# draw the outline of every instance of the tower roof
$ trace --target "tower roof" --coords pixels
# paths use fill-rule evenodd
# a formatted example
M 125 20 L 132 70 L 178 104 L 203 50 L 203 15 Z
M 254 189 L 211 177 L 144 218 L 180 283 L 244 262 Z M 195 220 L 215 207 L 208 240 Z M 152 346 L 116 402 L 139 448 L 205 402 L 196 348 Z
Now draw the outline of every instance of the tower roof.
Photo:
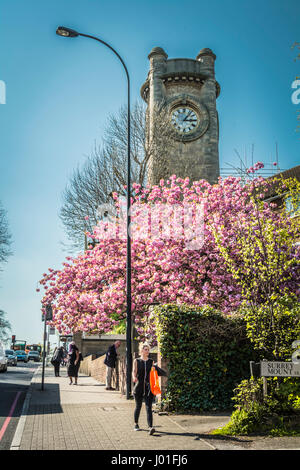
M 216 57 L 216 56 L 210 48 L 204 48 L 202 49 L 201 49 L 196 58 L 196 60 L 198 60 L 203 56 L 207 55 L 211 55 L 214 59 L 215 61 Z
M 154 47 L 151 51 L 149 55 L 148 56 L 149 60 L 153 55 L 163 55 L 167 60 L 168 56 L 166 53 L 163 48 L 159 47 Z

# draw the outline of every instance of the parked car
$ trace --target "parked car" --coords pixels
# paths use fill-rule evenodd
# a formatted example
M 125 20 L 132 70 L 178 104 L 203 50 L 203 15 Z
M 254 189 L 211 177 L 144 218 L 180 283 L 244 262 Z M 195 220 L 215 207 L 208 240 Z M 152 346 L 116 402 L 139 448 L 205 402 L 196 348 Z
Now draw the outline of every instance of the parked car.
M 34 362 L 38 362 L 42 359 L 40 359 L 40 355 L 38 351 L 29 351 L 28 356 L 28 360 L 33 360 Z
M 7 363 L 8 363 L 7 359 L 5 355 L 5 351 L 2 345 L 0 343 L 0 371 L 7 371 Z
M 5 355 L 7 359 L 8 363 L 8 365 L 17 366 L 17 358 L 15 354 L 14 350 L 5 350 Z
M 25 351 L 19 350 L 18 349 L 15 353 L 18 361 L 22 361 L 26 363 L 28 362 L 28 357 Z

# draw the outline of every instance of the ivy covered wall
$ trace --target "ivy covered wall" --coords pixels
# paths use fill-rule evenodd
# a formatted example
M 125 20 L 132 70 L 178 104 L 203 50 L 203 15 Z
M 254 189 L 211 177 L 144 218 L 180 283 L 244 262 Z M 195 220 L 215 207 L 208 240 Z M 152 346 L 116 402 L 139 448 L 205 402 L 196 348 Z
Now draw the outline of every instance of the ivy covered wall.
M 244 379 L 250 376 L 249 361 L 258 359 L 250 342 L 247 338 L 245 322 L 241 317 L 224 315 L 208 306 L 202 307 L 196 307 L 181 305 L 168 304 L 155 307 L 154 311 L 159 347 L 162 355 L 168 362 L 169 374 L 167 392 L 164 401 L 170 410 L 181 411 L 192 411 L 225 410 L 233 407 L 232 397 L 234 388 Z

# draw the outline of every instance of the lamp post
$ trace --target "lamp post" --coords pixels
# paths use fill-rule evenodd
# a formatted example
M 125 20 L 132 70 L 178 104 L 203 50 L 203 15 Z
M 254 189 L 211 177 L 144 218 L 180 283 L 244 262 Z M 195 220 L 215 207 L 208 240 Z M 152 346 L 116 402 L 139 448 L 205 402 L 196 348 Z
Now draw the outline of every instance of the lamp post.
M 42 377 L 41 390 L 44 391 L 44 382 L 45 368 L 46 350 L 46 346 L 47 334 L 46 329 L 47 321 L 51 321 L 53 317 L 53 313 L 51 303 L 46 306 L 45 312 L 46 313 L 42 315 L 42 321 L 44 321 L 44 328 L 43 347 L 43 356 L 42 373 Z
M 126 396 L 128 400 L 131 396 L 131 380 L 132 362 L 131 339 L 131 243 L 129 230 L 131 219 L 130 213 L 131 201 L 131 184 L 130 151 L 130 80 L 127 68 L 122 58 L 114 48 L 104 41 L 94 36 L 84 34 L 63 26 L 59 26 L 56 31 L 57 34 L 63 37 L 76 37 L 81 36 L 96 40 L 109 48 L 118 57 L 124 68 L 127 79 L 127 98 L 128 102 L 127 107 L 127 121 L 128 119 L 127 136 L 127 250 L 126 273 L 126 288 L 127 302 L 126 317 L 127 321 L 126 328 Z

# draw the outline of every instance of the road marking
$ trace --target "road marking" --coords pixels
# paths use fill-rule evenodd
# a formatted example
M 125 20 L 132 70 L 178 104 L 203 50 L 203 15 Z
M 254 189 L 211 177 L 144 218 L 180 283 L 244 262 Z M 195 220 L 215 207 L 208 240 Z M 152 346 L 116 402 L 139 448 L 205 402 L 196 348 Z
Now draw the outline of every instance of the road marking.
M 22 437 L 26 421 L 28 411 L 32 393 L 32 384 L 34 381 L 35 376 L 39 371 L 41 367 L 40 365 L 35 371 L 35 373 L 32 378 L 23 404 L 23 408 L 18 423 L 16 431 L 11 444 L 10 450 L 18 450 L 20 449 Z
M 9 413 L 8 417 L 6 418 L 4 423 L 0 431 L 0 442 L 1 442 L 12 416 L 19 398 L 22 392 L 18 391 L 16 396 Z

